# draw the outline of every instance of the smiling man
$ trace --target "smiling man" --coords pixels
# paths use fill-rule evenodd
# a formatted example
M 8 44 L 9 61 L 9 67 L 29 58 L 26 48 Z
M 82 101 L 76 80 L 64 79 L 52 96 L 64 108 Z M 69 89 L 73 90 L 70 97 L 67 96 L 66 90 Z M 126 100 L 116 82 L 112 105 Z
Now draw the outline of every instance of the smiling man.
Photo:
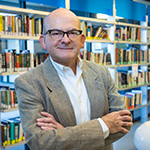
M 45 62 L 28 72 L 22 75 L 15 80 L 15 87 L 19 101 L 19 110 L 26 141 L 31 150 L 37 150 L 109 150 L 113 149 L 112 143 L 128 133 L 132 125 L 132 118 L 130 113 L 126 108 L 125 102 L 122 99 L 118 92 L 107 68 L 98 64 L 88 61 L 82 61 L 78 56 L 80 50 L 83 46 L 85 41 L 85 35 L 83 35 L 80 26 L 80 22 L 76 15 L 67 9 L 60 8 L 55 10 L 45 18 L 44 23 L 43 35 L 40 36 L 40 42 L 43 48 L 48 51 L 50 55 Z

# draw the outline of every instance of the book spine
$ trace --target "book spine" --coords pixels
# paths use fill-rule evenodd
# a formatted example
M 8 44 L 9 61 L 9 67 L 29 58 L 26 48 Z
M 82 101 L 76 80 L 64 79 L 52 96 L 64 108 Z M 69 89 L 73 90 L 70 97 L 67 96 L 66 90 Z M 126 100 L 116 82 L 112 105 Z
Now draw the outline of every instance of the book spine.
M 18 16 L 15 16 L 15 35 L 19 35 L 19 27 Z
M 0 15 L 0 35 L 3 34 L 3 17 L 4 16 Z

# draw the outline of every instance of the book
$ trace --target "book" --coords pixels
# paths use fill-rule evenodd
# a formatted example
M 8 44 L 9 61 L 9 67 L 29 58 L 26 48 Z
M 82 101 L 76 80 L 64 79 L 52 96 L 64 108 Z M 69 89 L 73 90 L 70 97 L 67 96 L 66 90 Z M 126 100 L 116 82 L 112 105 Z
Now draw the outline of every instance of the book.
M 3 17 L 4 16 L 0 15 L 0 35 L 3 34 Z
M 10 144 L 15 144 L 15 122 L 11 120 L 7 120 L 10 126 Z
M 22 127 L 20 118 L 13 118 L 13 120 L 15 120 L 19 122 L 19 129 L 18 140 L 19 138 L 18 142 L 25 140 L 24 133 L 23 132 L 23 128 Z
M 102 29 L 101 25 L 100 28 L 99 26 L 94 36 L 95 37 L 99 37 L 102 30 Z
M 111 65 L 112 63 L 111 58 L 111 54 L 109 53 L 104 54 L 106 55 L 106 65 Z
M 8 121 L 6 120 L 2 120 L 1 122 L 5 127 L 4 126 L 4 131 L 5 133 L 4 132 L 5 138 L 5 145 L 10 145 L 10 125 Z
M 142 105 L 142 98 L 143 94 L 141 93 L 144 93 L 140 90 L 132 90 L 132 92 L 136 94 L 136 100 L 135 107 Z
M 0 125 L 1 127 L 1 140 L 2 146 L 5 146 L 5 136 L 4 129 L 5 125 L 1 123 Z

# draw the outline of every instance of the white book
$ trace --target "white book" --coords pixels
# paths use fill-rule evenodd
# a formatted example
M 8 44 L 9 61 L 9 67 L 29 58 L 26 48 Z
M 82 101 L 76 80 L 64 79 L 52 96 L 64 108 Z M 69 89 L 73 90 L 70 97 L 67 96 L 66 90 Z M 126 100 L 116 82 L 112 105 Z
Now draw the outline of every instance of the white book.
M 18 27 L 18 16 L 15 16 L 15 32 L 17 36 L 19 32 Z
M 87 49 L 84 49 L 83 52 L 83 59 L 86 60 L 87 60 Z
M 30 69 L 34 68 L 34 53 L 30 53 Z
M 38 24 L 39 29 L 38 32 L 39 30 L 38 35 L 39 37 L 41 34 L 41 19 L 39 17 Z
M 127 39 L 127 25 L 124 30 L 124 36 L 126 42 Z
M 137 104 L 140 105 L 142 104 L 142 97 L 143 95 L 141 90 L 132 90 L 133 93 L 139 93 L 139 100 L 137 100 Z
M 99 37 L 100 32 L 101 34 L 102 28 L 103 27 L 98 27 L 98 28 L 95 34 L 95 37 Z
M 81 23 L 80 21 L 81 30 L 82 30 L 84 35 L 87 36 L 87 28 L 85 22 L 86 21 L 82 21 Z

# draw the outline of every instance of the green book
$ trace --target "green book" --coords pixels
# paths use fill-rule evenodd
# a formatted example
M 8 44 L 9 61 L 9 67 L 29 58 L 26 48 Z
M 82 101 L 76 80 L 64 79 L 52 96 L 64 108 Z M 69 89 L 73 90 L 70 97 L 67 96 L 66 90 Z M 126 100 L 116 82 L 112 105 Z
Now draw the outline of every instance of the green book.
M 15 125 L 14 121 L 10 120 L 8 120 L 8 121 L 10 125 L 10 144 L 15 144 Z
M 8 89 L 6 93 L 7 93 L 7 108 L 10 109 L 11 107 L 11 102 L 10 95 L 10 91 Z

